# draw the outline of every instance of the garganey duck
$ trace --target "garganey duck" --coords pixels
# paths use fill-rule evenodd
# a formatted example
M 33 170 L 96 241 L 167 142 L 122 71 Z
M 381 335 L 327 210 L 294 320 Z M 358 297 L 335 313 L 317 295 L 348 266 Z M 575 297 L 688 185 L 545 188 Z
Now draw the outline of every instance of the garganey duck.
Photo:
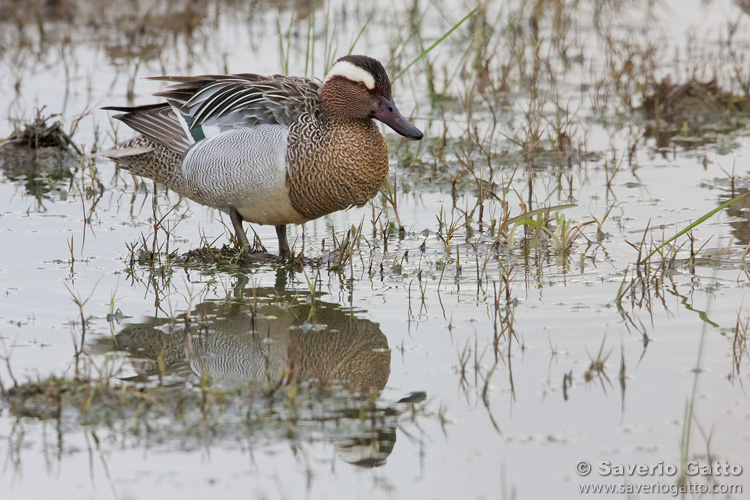
M 361 55 L 348 55 L 338 59 L 322 82 L 306 78 L 249 74 L 153 77 L 173 84 L 154 95 L 166 98 L 165 103 L 133 107 L 107 107 L 103 109 L 123 112 L 114 116 L 141 134 L 101 154 L 136 175 L 155 180 L 185 197 L 229 214 L 238 243 L 244 248 L 248 240 L 242 225 L 243 221 L 276 227 L 281 258 L 289 258 L 286 224 L 300 224 L 355 205 L 360 207 L 377 194 L 388 173 L 388 153 L 384 139 L 373 119 L 379 120 L 404 137 L 418 141 L 424 135 L 400 113 L 393 101 L 390 81 L 384 67 L 375 59 Z

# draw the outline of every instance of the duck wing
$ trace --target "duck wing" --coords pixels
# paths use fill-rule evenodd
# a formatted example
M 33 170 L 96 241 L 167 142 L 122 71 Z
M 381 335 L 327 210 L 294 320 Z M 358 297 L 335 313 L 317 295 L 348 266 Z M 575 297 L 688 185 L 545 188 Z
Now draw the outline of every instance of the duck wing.
M 310 79 L 277 75 L 267 76 L 248 74 L 155 77 L 151 79 L 173 82 L 166 90 L 154 94 L 164 98 L 184 119 L 191 134 L 196 141 L 212 135 L 232 129 L 253 127 L 259 125 L 276 125 L 291 126 L 303 113 L 316 114 L 320 83 Z

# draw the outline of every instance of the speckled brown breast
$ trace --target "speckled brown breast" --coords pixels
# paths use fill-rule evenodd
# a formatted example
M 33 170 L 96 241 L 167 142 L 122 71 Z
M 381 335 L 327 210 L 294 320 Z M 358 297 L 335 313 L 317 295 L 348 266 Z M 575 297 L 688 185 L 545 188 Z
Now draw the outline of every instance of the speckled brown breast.
M 388 173 L 388 154 L 386 145 L 381 133 L 371 120 L 342 122 L 338 121 L 314 119 L 308 115 L 304 115 L 290 127 L 287 154 L 287 185 L 292 206 L 308 221 L 355 205 L 362 206 L 378 193 Z

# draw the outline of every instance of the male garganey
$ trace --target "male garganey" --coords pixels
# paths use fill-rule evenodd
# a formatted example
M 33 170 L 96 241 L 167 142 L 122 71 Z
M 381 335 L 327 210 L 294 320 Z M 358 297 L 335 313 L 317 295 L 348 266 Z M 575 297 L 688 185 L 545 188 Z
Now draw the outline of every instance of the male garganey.
M 388 173 L 388 154 L 385 141 L 373 119 L 379 120 L 404 137 L 418 141 L 424 135 L 399 112 L 392 98 L 390 81 L 384 67 L 375 59 L 361 55 L 348 55 L 339 59 L 322 82 L 306 78 L 249 74 L 154 77 L 174 83 L 155 95 L 167 98 L 165 103 L 134 107 L 108 107 L 103 109 L 123 112 L 114 116 L 142 134 L 101 154 L 137 175 L 155 180 L 185 197 L 229 214 L 239 244 L 243 247 L 249 243 L 241 221 L 276 226 L 281 258 L 290 257 L 285 224 L 300 224 L 355 205 L 360 207 L 377 194 Z

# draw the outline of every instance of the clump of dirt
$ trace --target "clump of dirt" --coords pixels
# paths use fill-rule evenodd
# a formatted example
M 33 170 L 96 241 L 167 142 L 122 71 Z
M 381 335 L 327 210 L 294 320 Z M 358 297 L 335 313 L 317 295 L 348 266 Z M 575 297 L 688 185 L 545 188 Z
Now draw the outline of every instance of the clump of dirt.
M 237 250 L 225 244 L 220 248 L 206 245 L 198 248 L 191 249 L 179 257 L 178 264 L 185 265 L 198 263 L 215 264 L 221 263 L 224 264 L 230 264 L 237 260 L 238 254 Z
M 660 81 L 652 83 L 649 88 L 644 94 L 642 107 L 648 118 L 663 121 L 674 124 L 693 126 L 721 122 L 734 122 L 738 115 L 750 113 L 750 99 L 746 96 L 740 96 L 722 90 L 716 78 L 708 82 L 702 82 L 695 79 L 679 84 L 672 82 L 671 77 L 667 76 Z
M 52 148 L 64 151 L 75 150 L 79 155 L 83 155 L 81 151 L 68 134 L 62 130 L 62 125 L 60 121 L 56 121 L 50 124 L 47 123 L 52 116 L 43 116 L 37 112 L 37 116 L 33 122 L 25 124 L 22 130 L 16 130 L 7 138 L 0 143 L 0 150 L 10 146 L 14 146 L 37 150 L 45 148 Z
M 217 266 L 215 265 L 224 266 L 248 265 L 252 264 L 265 265 L 280 262 L 279 256 L 266 252 L 264 248 L 258 245 L 241 253 L 233 246 L 224 245 L 220 248 L 207 245 L 199 248 L 192 249 L 180 256 L 177 256 L 175 260 L 180 266 L 194 266 L 201 267 L 202 265 Z

